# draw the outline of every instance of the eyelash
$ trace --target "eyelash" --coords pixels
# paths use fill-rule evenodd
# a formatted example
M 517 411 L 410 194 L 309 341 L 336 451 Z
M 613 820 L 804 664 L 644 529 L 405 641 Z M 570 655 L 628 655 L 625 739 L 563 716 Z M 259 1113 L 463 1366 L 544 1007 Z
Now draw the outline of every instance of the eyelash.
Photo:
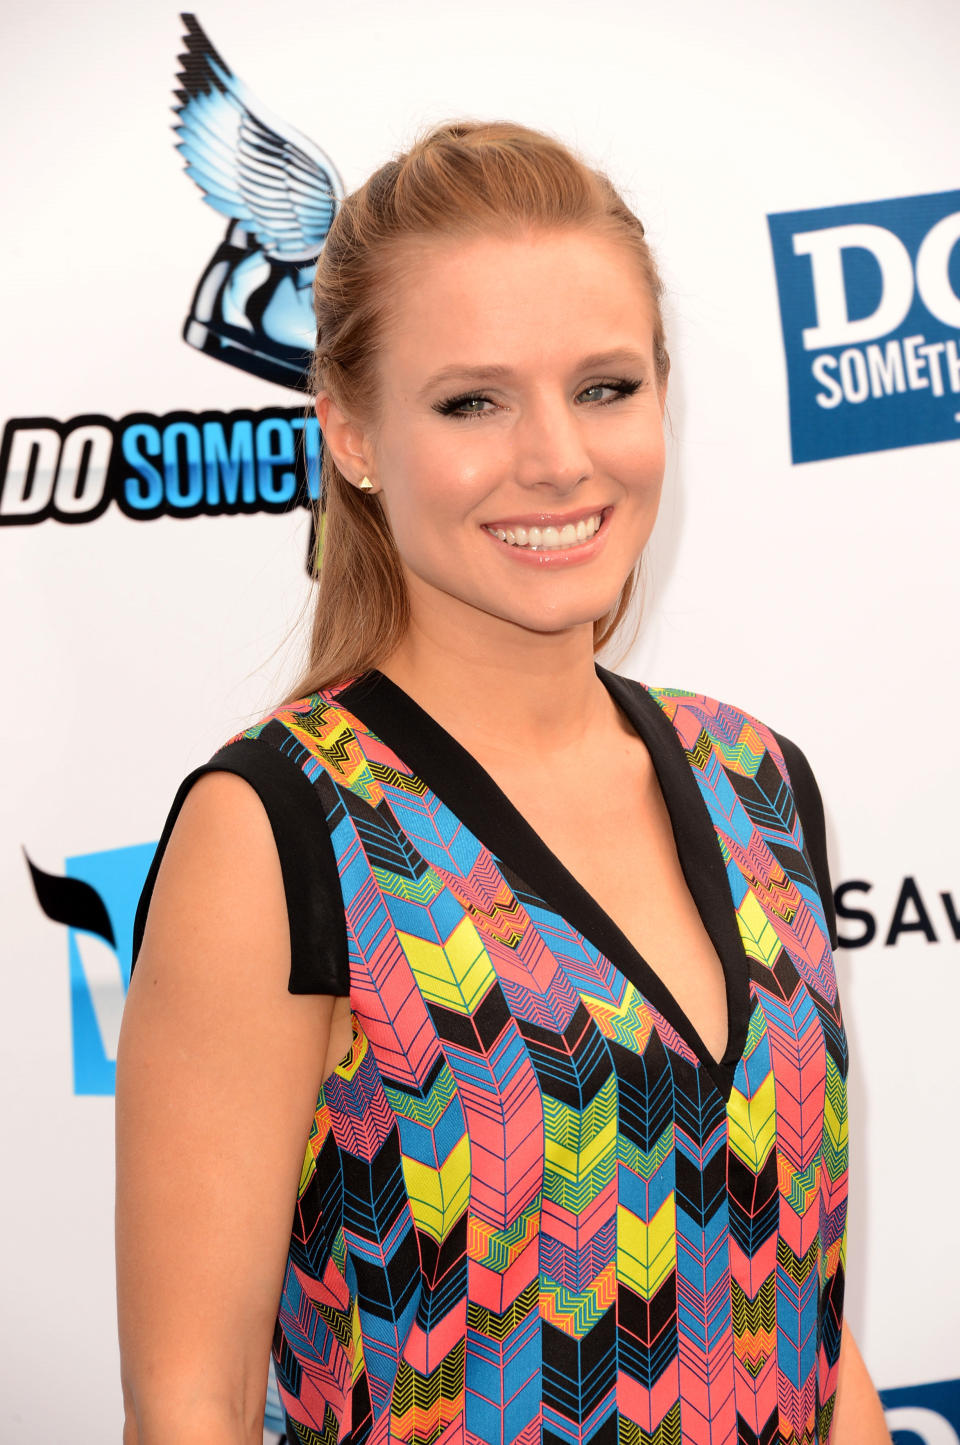
M 452 416 L 462 419 L 489 414 L 482 410 L 474 411 L 460 411 L 459 408 L 468 402 L 475 401 L 489 402 L 493 400 L 481 393 L 468 392 L 444 400 L 434 404 L 433 410 L 444 416 Z M 641 379 L 622 378 L 593 383 L 583 390 L 611 389 L 616 395 L 594 404 L 600 406 L 606 406 L 630 396 L 634 396 L 643 384 Z

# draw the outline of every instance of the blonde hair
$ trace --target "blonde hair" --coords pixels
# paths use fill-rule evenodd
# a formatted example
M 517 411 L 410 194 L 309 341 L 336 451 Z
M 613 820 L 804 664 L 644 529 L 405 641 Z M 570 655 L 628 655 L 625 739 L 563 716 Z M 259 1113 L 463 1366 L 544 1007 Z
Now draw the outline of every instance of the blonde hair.
M 375 415 L 377 395 L 377 352 L 404 243 L 447 237 L 501 234 L 530 227 L 596 228 L 628 244 L 641 270 L 652 302 L 654 360 L 658 386 L 662 387 L 670 370 L 661 311 L 662 285 L 641 224 L 605 175 L 590 168 L 555 138 L 517 124 L 452 122 L 434 128 L 402 155 L 384 165 L 342 203 L 319 258 L 314 285 L 317 342 L 312 372 L 312 391 L 326 392 L 341 410 L 360 421 Z M 400 560 L 380 498 L 362 494 L 344 478 L 325 447 L 316 522 L 318 583 L 307 666 L 288 702 L 365 673 L 384 661 L 402 640 L 408 624 L 409 606 Z M 624 618 L 637 584 L 639 562 L 630 574 L 613 609 L 594 623 L 594 652 L 608 644 Z

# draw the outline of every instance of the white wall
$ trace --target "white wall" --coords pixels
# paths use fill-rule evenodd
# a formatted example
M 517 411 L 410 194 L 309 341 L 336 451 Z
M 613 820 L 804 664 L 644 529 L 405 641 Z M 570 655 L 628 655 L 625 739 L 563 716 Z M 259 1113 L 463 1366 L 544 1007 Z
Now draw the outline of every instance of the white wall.
M 960 950 L 939 893 L 960 904 L 960 861 L 949 812 L 956 804 L 957 443 L 930 437 L 929 394 L 903 401 L 911 445 L 792 464 L 785 357 L 767 215 L 948 192 L 960 186 L 960 116 L 955 103 L 960 11 L 943 0 L 688 4 L 525 0 L 459 7 L 415 1 L 318 7 L 205 0 L 197 17 L 234 72 L 278 115 L 323 147 L 350 188 L 426 123 L 456 114 L 513 118 L 555 131 L 612 172 L 644 218 L 670 288 L 672 454 L 667 493 L 652 556 L 643 636 L 623 670 L 735 701 L 800 742 L 816 770 L 826 802 L 834 879 L 873 884 L 849 902 L 878 916 L 877 939 L 837 961 L 851 1042 L 852 1203 L 848 1263 L 848 1315 L 878 1385 L 891 1389 L 960 1377 L 960 1256 L 948 1245 L 960 1179 L 952 1137 Z M 181 776 L 277 699 L 296 667 L 296 645 L 287 636 L 305 602 L 306 513 L 133 521 L 112 505 L 95 522 L 10 524 L 0 529 L 4 790 L 0 879 L 3 899 L 4 1087 L 3 1319 L 0 1439 L 101 1440 L 120 1437 L 112 1257 L 112 1097 L 75 1094 L 67 928 L 41 911 L 22 850 L 47 874 L 64 876 L 67 861 L 154 841 Z M 2 25 L 8 136 L 2 152 L 6 289 L 1 420 L 298 406 L 294 393 L 190 349 L 179 335 L 195 287 L 227 224 L 205 204 L 174 150 L 170 108 L 182 27 L 173 6 L 10 0 Z M 915 878 L 938 941 L 915 930 L 883 943 L 904 877 Z M 83 934 L 86 964 L 119 993 L 117 961 Z

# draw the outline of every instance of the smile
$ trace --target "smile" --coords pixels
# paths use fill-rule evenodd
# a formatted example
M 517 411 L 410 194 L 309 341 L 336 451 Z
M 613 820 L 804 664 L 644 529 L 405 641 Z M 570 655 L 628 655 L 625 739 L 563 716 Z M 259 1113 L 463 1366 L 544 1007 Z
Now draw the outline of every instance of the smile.
M 525 527 L 521 526 L 505 527 L 485 526 L 485 530 L 509 546 L 536 551 L 569 550 L 590 541 L 602 523 L 602 512 L 598 512 L 573 523 L 568 523 L 559 527 L 550 525 Z

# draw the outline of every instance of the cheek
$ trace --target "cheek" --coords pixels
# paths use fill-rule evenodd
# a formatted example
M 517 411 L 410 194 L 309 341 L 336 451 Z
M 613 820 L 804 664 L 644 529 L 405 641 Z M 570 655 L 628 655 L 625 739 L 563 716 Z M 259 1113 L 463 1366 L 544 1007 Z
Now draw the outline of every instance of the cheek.
M 489 491 L 479 467 L 470 465 L 459 450 L 441 445 L 409 448 L 402 457 L 394 455 L 391 460 L 391 473 L 384 480 L 384 507 L 401 558 L 416 569 L 418 564 L 441 563 L 452 555 L 476 506 Z
M 617 459 L 611 459 L 611 465 L 623 480 L 628 491 L 644 501 L 653 500 L 659 495 L 664 476 L 666 460 L 665 445 L 662 436 L 649 436 L 624 448 Z
M 422 538 L 440 528 L 448 529 L 454 523 L 468 521 L 495 487 L 502 470 L 490 448 L 471 447 L 445 432 L 407 449 L 403 456 L 393 458 L 392 477 L 385 480 L 385 493 L 393 499 L 396 525 L 405 533 L 415 532 Z

